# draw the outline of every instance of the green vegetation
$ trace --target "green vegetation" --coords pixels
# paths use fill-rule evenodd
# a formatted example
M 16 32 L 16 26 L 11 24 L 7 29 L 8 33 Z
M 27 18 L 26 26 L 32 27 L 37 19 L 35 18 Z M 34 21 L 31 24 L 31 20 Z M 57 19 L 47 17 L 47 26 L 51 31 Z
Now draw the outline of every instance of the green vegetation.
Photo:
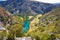
M 60 38 L 60 7 L 56 9 L 44 15 L 43 15 L 42 19 L 41 17 L 39 22 L 41 23 L 38 24 L 38 28 L 28 33 L 28 35 L 32 36 L 31 37 L 36 39 L 37 40 L 55 40 L 56 38 Z M 37 37 L 38 37 L 38 38 L 37 39 Z
M 42 17 L 38 18 L 40 20 L 37 25 L 38 25 L 38 29 L 37 27 L 36 29 L 31 31 L 32 32 L 22 33 L 22 31 L 25 18 L 23 21 L 23 18 L 21 16 L 15 15 L 9 15 L 9 13 L 8 13 L 4 11 L 3 12 L 3 13 L 0 13 L 1 15 L 0 14 L 0 18 L 1 16 L 0 21 L 3 25 L 0 25 L 3 27 L 7 29 L 8 31 L 8 32 L 4 30 L 0 32 L 0 40 L 3 40 L 4 37 L 7 37 L 7 40 L 15 40 L 15 37 L 19 37 L 30 36 L 35 39 L 38 40 L 55 40 L 56 38 L 60 38 L 60 7 L 48 13 L 43 15 Z M 1 10 L 1 9 L 0 8 L 0 10 Z M 4 15 L 4 16 L 3 17 L 3 15 Z M 34 19 L 34 18 L 33 17 L 33 19 Z M 8 24 L 9 24 L 9 25 L 8 26 Z M 8 15 L 7 15 L 7 14 L 8 14 Z
M 7 32 L 4 30 L 0 32 L 0 40 L 4 40 L 2 39 L 7 36 Z

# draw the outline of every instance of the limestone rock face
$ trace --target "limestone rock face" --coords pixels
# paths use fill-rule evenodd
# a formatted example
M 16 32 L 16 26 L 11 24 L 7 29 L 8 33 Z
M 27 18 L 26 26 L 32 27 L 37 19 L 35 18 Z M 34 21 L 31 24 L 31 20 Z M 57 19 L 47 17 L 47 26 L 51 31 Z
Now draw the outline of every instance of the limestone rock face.
M 34 31 L 34 30 L 38 28 L 38 24 L 39 24 L 40 17 L 42 17 L 42 14 L 37 15 L 33 20 L 32 20 L 30 24 L 30 28 L 28 32 Z M 32 17 L 34 16 L 29 16 L 29 18 Z

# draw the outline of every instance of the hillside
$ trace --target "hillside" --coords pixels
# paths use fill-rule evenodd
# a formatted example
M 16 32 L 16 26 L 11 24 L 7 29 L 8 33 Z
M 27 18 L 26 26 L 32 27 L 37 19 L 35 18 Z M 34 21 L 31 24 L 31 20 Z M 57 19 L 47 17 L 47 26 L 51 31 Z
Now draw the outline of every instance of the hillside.
M 56 9 L 52 11 L 47 13 L 44 15 L 43 16 L 40 20 L 40 23 L 46 26 L 47 26 L 55 21 L 60 18 L 60 7 L 56 8 Z
M 16 15 L 16 16 L 3 9 L 4 8 L 0 7 L 0 27 L 2 27 L 9 28 L 11 25 L 22 24 L 23 21 L 22 20 L 19 16 Z
M 56 6 L 52 4 L 40 2 L 27 0 L 8 0 L 4 2 L 0 2 L 0 6 L 1 6 L 5 9 L 12 13 L 22 13 L 23 12 L 24 13 L 30 10 L 30 9 L 34 11 L 33 12 L 41 14 L 44 14 L 54 9 Z
M 42 16 L 39 20 L 38 24 L 39 22 L 39 24 L 36 25 L 35 28 L 32 27 L 30 28 L 34 30 L 28 32 L 27 34 L 31 36 L 31 37 L 36 39 L 37 40 L 56 40 L 53 38 L 60 38 L 60 7 L 59 7 L 55 9 L 54 10 L 43 15 Z M 53 37 L 50 36 L 53 35 Z M 36 19 L 37 21 L 37 18 Z M 33 21 L 34 21 L 34 20 L 33 19 Z M 37 23 L 36 21 L 35 22 Z M 31 26 L 32 26 L 32 25 L 31 24 Z

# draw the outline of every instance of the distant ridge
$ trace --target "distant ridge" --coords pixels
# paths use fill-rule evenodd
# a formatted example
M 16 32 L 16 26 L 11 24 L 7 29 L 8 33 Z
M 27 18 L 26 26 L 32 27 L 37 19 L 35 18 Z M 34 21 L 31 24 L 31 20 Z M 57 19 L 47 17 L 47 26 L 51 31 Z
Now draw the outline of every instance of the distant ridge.
M 12 13 L 22 13 L 23 12 L 24 13 L 30 10 L 30 9 L 34 11 L 33 12 L 40 14 L 44 14 L 48 12 L 53 10 L 56 6 L 55 6 L 52 4 L 39 2 L 35 1 L 23 0 L 9 0 L 11 1 L 1 2 L 0 1 L 0 6 L 1 6 L 5 9 Z

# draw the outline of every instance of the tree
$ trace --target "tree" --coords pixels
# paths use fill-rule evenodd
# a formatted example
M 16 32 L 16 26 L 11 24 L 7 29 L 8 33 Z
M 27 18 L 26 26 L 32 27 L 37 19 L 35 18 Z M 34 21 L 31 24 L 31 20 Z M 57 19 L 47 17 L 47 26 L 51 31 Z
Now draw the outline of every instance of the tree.
M 54 34 L 51 34 L 48 38 L 47 40 L 55 40 L 56 38 Z
M 4 40 L 2 39 L 7 36 L 7 34 L 6 30 L 4 30 L 0 32 L 0 40 Z

